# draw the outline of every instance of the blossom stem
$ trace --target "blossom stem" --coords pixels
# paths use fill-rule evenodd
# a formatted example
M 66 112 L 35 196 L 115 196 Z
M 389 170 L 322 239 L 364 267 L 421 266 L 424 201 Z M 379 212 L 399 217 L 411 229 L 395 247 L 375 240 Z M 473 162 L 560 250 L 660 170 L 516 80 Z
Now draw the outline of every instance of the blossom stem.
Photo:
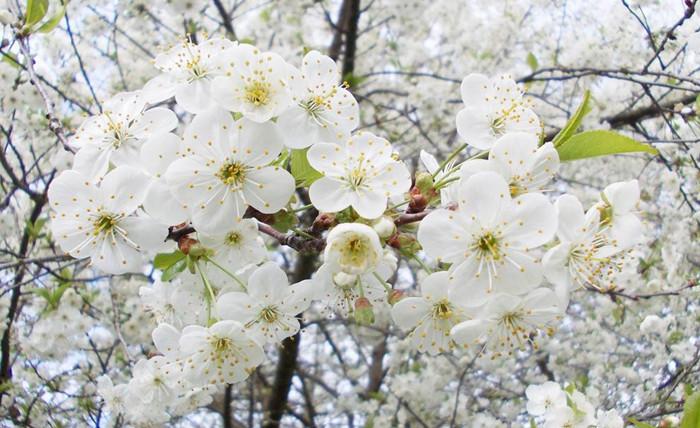
M 216 262 L 212 259 L 206 256 L 205 260 L 212 263 L 213 265 L 222 271 L 229 276 L 245 291 L 247 291 L 247 289 L 243 281 L 234 274 Z
M 464 150 L 464 149 L 469 145 L 465 143 L 459 147 L 454 151 L 439 165 L 438 169 L 431 174 L 431 175 L 434 180 L 438 173 L 442 171 L 449 162 L 450 162 Z
M 429 268 L 416 254 L 414 254 L 410 257 L 419 264 L 419 266 L 429 274 L 431 274 L 433 273 L 432 269 Z

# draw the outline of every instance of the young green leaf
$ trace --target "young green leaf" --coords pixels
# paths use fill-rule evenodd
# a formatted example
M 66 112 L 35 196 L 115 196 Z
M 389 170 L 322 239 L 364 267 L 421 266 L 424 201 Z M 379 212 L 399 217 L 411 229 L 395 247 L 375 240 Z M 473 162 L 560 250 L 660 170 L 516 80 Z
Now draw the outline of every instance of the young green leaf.
M 681 421 L 680 428 L 700 428 L 700 392 L 696 392 L 686 398 L 685 401 L 683 415 Z
M 25 24 L 30 27 L 40 21 L 45 15 L 48 9 L 48 0 L 27 0 L 27 4 L 25 20 Z
M 587 131 L 574 135 L 569 138 L 562 144 L 556 147 L 561 161 L 568 161 L 593 157 L 623 153 L 636 152 L 645 152 L 655 155 L 659 152 L 653 147 L 612 131 L 596 130 L 598 131 Z
M 590 110 L 590 91 L 585 91 L 583 99 L 576 111 L 566 124 L 554 138 L 552 142 L 555 147 L 557 147 L 565 143 L 577 130 L 580 126 L 583 119 Z
M 180 260 L 185 259 L 185 254 L 178 250 L 175 251 L 170 253 L 160 253 L 155 256 L 153 265 L 156 269 L 165 270 L 173 265 Z
M 51 18 L 47 21 L 42 24 L 37 30 L 38 32 L 45 33 L 49 33 L 60 23 L 64 16 L 66 11 L 66 5 L 62 3 L 59 8 Z
M 174 278 L 180 273 L 184 271 L 187 266 L 187 258 L 183 257 L 172 265 L 165 269 L 162 274 L 161 279 L 163 281 L 169 281 Z
M 537 70 L 539 67 L 538 61 L 534 54 L 531 52 L 529 52 L 526 59 L 526 62 L 533 72 Z
M 308 149 L 300 149 L 298 150 L 292 150 L 290 161 L 291 172 L 295 179 L 298 186 L 310 186 L 315 181 L 323 176 L 323 175 L 312 167 L 309 163 L 307 157 L 307 153 Z

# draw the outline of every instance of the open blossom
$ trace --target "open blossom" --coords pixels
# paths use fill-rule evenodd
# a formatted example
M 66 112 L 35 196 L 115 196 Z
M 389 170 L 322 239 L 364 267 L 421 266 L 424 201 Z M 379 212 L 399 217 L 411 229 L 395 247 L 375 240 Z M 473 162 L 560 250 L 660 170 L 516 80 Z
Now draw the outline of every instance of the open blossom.
M 400 195 L 407 191 L 412 183 L 408 170 L 403 162 L 395 160 L 392 155 L 392 148 L 389 142 L 368 132 L 358 132 L 343 145 L 331 143 L 317 143 L 310 148 L 307 154 L 309 163 L 325 176 L 313 182 L 309 190 L 310 201 L 321 211 L 336 212 L 351 206 L 361 216 L 368 219 L 374 219 L 382 215 L 386 209 L 389 198 Z
M 530 385 L 526 388 L 527 404 L 527 410 L 530 415 L 535 416 L 540 416 L 556 408 L 567 406 L 567 395 L 561 388 L 559 384 L 550 381 L 539 385 Z
M 199 284 L 187 284 L 187 278 L 183 276 L 166 283 L 158 279 L 152 285 L 140 287 L 139 292 L 144 309 L 152 313 L 158 323 L 169 323 L 179 327 L 191 324 L 202 324 L 207 322 L 207 307 Z
M 310 51 L 305 56 L 302 62 L 301 73 L 300 77 L 289 81 L 293 104 L 287 111 L 280 115 L 278 122 L 279 126 L 285 130 L 285 144 L 292 148 L 304 148 L 318 142 L 325 142 L 344 141 L 348 139 L 352 130 L 356 128 L 359 122 L 359 107 L 353 96 L 343 85 L 339 85 L 340 75 L 336 64 L 331 58 L 316 51 Z
M 516 131 L 538 134 L 542 131 L 539 119 L 529 105 L 523 98 L 523 91 L 511 77 L 504 75 L 492 78 L 479 74 L 470 74 L 464 78 L 461 84 L 461 95 L 465 106 L 458 114 L 456 118 L 457 131 L 465 142 L 479 149 L 488 150 L 498 138 L 508 133 Z
M 258 228 L 257 221 L 253 219 L 244 219 L 235 222 L 227 229 L 216 235 L 200 234 L 200 242 L 206 247 L 213 250 L 214 254 L 211 257 L 214 261 L 235 270 L 239 269 L 247 265 L 258 263 L 266 259 L 267 253 L 264 242 L 258 232 Z
M 421 297 L 405 297 L 394 305 L 391 312 L 393 320 L 399 328 L 410 331 L 408 336 L 414 347 L 420 351 L 433 355 L 450 350 L 454 347 L 454 343 L 449 334 L 453 326 L 468 318 L 465 309 L 455 302 L 450 301 L 447 292 L 447 278 L 449 274 L 443 271 L 431 274 L 422 281 L 421 288 Z
M 561 242 L 549 250 L 543 258 L 544 273 L 548 280 L 557 286 L 559 293 L 568 299 L 568 292 L 574 288 L 585 287 L 600 290 L 607 290 L 615 287 L 616 274 L 623 269 L 623 264 L 627 252 L 612 244 L 612 240 L 600 228 L 600 211 L 595 207 L 591 208 L 585 214 L 582 206 L 578 199 L 570 195 L 563 195 L 555 202 L 559 218 L 557 236 Z
M 311 279 L 290 286 L 283 270 L 275 262 L 267 262 L 255 270 L 249 278 L 246 292 L 231 292 L 221 295 L 218 299 L 216 305 L 218 315 L 222 319 L 230 319 L 240 322 L 250 333 L 251 337 L 260 343 L 276 343 L 287 337 L 294 335 L 299 330 L 300 326 L 297 316 L 311 304 Z
M 461 169 L 462 180 L 480 171 L 493 171 L 499 173 L 508 183 L 512 198 L 525 193 L 545 191 L 559 168 L 559 155 L 550 142 L 539 147 L 539 137 L 535 134 L 520 132 L 511 132 L 498 138 L 489 152 L 488 160 L 476 159 L 464 162 Z
M 249 205 L 264 213 L 275 213 L 287 204 L 294 190 L 295 184 L 292 175 L 281 167 L 269 164 L 280 154 L 282 147 L 279 134 L 273 123 L 259 124 L 242 119 L 234 122 L 229 112 L 218 110 L 196 116 L 185 133 L 186 157 L 174 161 L 166 172 L 165 177 L 176 198 L 188 207 L 195 228 L 199 231 L 211 234 L 223 233 L 242 217 Z
M 240 113 L 248 119 L 257 122 L 265 122 L 278 115 L 291 106 L 292 98 L 288 81 L 292 79 L 299 79 L 298 71 L 288 64 L 276 53 L 268 52 L 262 52 L 252 45 L 242 44 L 233 51 L 224 75 L 214 79 L 212 83 L 212 97 L 219 105 L 227 110 Z
M 548 242 L 555 233 L 557 221 L 556 211 L 543 194 L 529 193 L 511 199 L 509 186 L 499 174 L 487 171 L 475 174 L 461 183 L 459 206 L 456 210 L 438 209 L 430 213 L 420 224 L 417 236 L 426 253 L 442 262 L 450 263 L 450 298 L 470 306 L 477 306 L 484 303 L 491 292 L 522 294 L 538 286 L 542 277 L 541 265 L 532 250 Z
M 601 194 L 602 201 L 597 204 L 597 208 L 600 212 L 600 219 L 602 226 L 609 226 L 609 233 L 613 240 L 613 244 L 625 249 L 634 246 L 639 240 L 642 235 L 643 227 L 641 221 L 635 213 L 635 209 L 640 197 L 639 185 L 636 179 L 630 181 L 614 183 L 607 186 Z
M 90 182 L 89 178 L 73 170 L 64 171 L 52 184 L 49 190 L 49 201 L 53 210 L 51 226 L 55 238 L 63 250 L 75 258 L 90 258 L 93 265 L 106 272 L 115 274 L 141 271 L 144 253 L 160 247 L 167 231 L 162 225 L 138 210 L 143 200 L 147 186 L 147 179 L 144 174 L 133 168 L 126 166 L 120 166 L 109 172 L 98 186 Z
M 154 62 L 155 67 L 164 72 L 154 78 L 145 85 L 143 91 L 149 102 L 154 103 L 168 99 L 174 96 L 178 105 L 190 113 L 200 113 L 208 110 L 215 104 L 212 98 L 211 82 L 214 77 L 223 75 L 230 61 L 231 56 L 237 51 L 237 43 L 221 38 L 214 38 L 196 44 L 186 40 L 157 56 Z
M 264 353 L 262 349 L 249 335 L 244 326 L 235 321 L 224 320 L 207 327 L 192 325 L 184 328 L 179 341 L 180 348 L 187 376 L 193 384 L 198 385 L 236 383 L 246 379 L 251 371 L 264 361 Z
M 177 116 L 171 111 L 162 107 L 157 107 L 145 110 L 146 100 L 140 91 L 117 94 L 105 103 L 103 113 L 87 118 L 74 136 L 72 141 L 80 148 L 74 159 L 74 168 L 92 179 L 101 178 L 107 171 L 111 163 L 117 166 L 126 165 L 139 167 L 139 154 L 143 144 L 152 137 L 168 133 L 176 127 L 178 123 Z
M 526 345 L 535 344 L 535 337 L 531 335 L 543 329 L 550 333 L 549 325 L 561 315 L 558 299 L 552 290 L 544 288 L 538 288 L 521 297 L 508 294 L 496 294 L 490 297 L 474 318 L 462 322 L 454 326 L 451 331 L 451 336 L 457 343 L 466 347 L 483 343 L 489 350 L 498 355 L 504 353 L 510 355 L 515 349 L 523 349 Z

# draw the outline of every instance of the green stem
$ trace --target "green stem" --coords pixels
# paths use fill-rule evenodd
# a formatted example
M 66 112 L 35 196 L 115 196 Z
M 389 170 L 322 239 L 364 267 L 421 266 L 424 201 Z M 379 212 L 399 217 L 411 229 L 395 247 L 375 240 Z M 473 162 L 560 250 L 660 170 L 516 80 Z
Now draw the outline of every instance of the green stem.
M 440 164 L 438 169 L 431 174 L 431 175 L 434 180 L 438 173 L 442 171 L 448 163 L 452 161 L 456 156 L 458 156 L 461 151 L 465 149 L 468 145 L 465 143 L 459 147 L 454 151 Z
M 415 254 L 414 254 L 411 256 L 413 260 L 417 262 L 423 270 L 425 270 L 428 274 L 432 274 L 433 273 L 432 269 L 431 269 Z
M 390 294 L 392 290 L 391 286 L 385 281 L 375 272 L 373 272 L 373 274 L 378 281 L 383 285 L 388 295 L 389 294 Z
M 306 210 L 313 207 L 313 204 L 309 204 L 291 210 L 291 212 L 295 212 L 294 213 Z
M 211 309 L 213 303 L 216 299 L 215 294 L 211 285 L 203 271 L 197 261 L 195 261 L 195 267 L 198 272 L 207 292 L 206 298 L 207 308 L 207 316 L 208 324 L 212 324 Z
M 208 257 L 204 258 L 209 262 L 210 262 L 216 267 L 232 278 L 244 291 L 248 291 L 243 281 L 234 274 L 216 262 L 212 259 Z

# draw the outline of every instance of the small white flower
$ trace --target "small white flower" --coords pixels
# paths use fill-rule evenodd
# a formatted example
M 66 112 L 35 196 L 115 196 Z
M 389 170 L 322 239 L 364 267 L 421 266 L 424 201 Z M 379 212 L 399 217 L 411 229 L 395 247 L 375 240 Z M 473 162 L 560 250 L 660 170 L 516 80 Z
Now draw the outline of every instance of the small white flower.
M 611 184 L 606 187 L 601 195 L 602 200 L 597 204 L 597 208 L 600 212 L 600 217 L 601 225 L 610 227 L 609 234 L 613 240 L 612 244 L 621 248 L 626 249 L 631 247 L 638 243 L 643 235 L 643 227 L 641 221 L 635 213 L 635 209 L 640 197 L 640 192 L 637 180 L 624 181 Z
M 200 242 L 206 247 L 214 250 L 213 260 L 221 265 L 236 270 L 250 264 L 256 264 L 267 258 L 267 253 L 264 242 L 259 235 L 257 221 L 253 219 L 243 219 L 234 223 L 231 227 L 221 233 L 214 235 L 200 234 Z
M 146 404 L 163 408 L 168 405 L 175 394 L 172 376 L 172 366 L 165 357 L 157 356 L 149 359 L 140 359 L 134 366 L 132 372 L 133 379 L 128 383 L 129 395 L 141 405 Z
M 375 270 L 383 255 L 383 251 L 376 231 L 369 226 L 359 223 L 343 223 L 333 228 L 326 238 L 327 244 L 324 253 L 324 263 L 337 267 L 337 270 L 350 274 L 361 274 Z
M 462 179 L 466 179 L 475 173 L 482 171 L 493 171 L 499 173 L 508 183 L 512 197 L 527 193 L 545 191 L 559 168 L 559 155 L 550 142 L 538 147 L 539 139 L 537 135 L 523 132 L 511 132 L 497 139 L 490 150 L 488 160 L 478 159 L 468 161 L 464 163 L 461 169 Z
M 221 38 L 214 38 L 195 44 L 185 40 L 180 44 L 157 56 L 153 65 L 164 73 L 155 77 L 144 86 L 143 92 L 149 102 L 154 103 L 163 101 L 173 96 L 178 105 L 190 113 L 199 113 L 207 111 L 215 104 L 212 98 L 211 82 L 214 77 L 223 75 L 228 64 L 238 48 L 237 43 Z
M 596 416 L 597 422 L 597 428 L 624 428 L 624 420 L 616 410 L 612 409 L 607 411 L 599 409 Z
M 282 146 L 279 135 L 273 123 L 259 124 L 242 119 L 234 122 L 229 113 L 218 110 L 196 116 L 185 133 L 186 157 L 173 162 L 165 173 L 165 177 L 175 197 L 190 210 L 194 227 L 199 231 L 211 234 L 218 234 L 226 231 L 242 218 L 249 205 L 264 213 L 274 213 L 287 204 L 295 188 L 295 182 L 290 173 L 278 166 L 269 165 L 280 153 Z
M 465 310 L 458 304 L 449 300 L 447 293 L 447 281 L 449 274 L 443 271 L 431 274 L 422 281 L 421 288 L 421 297 L 406 297 L 395 304 L 391 309 L 392 318 L 399 328 L 410 331 L 408 336 L 415 349 L 433 355 L 450 350 L 455 347 L 449 331 L 457 324 L 466 319 Z
M 539 385 L 530 385 L 526 388 L 527 404 L 527 410 L 530 415 L 535 416 L 541 416 L 553 410 L 553 409 L 567 406 L 567 394 L 561 389 L 560 385 L 554 382 L 549 381 Z
M 557 233 L 560 243 L 548 251 L 543 258 L 544 273 L 550 282 L 556 285 L 559 293 L 568 300 L 568 293 L 572 288 L 585 287 L 600 290 L 607 290 L 615 287 L 616 274 L 622 271 L 625 257 L 627 253 L 612 245 L 608 235 L 600 231 L 599 211 L 595 206 L 584 214 L 583 208 L 577 198 L 570 195 L 563 195 L 558 198 L 556 205 L 559 220 Z
M 324 212 L 338 212 L 350 206 L 361 216 L 368 219 L 374 219 L 382 215 L 386 209 L 388 198 L 400 195 L 409 190 L 411 183 L 410 175 L 404 163 L 396 160 L 392 156 L 392 148 L 389 142 L 368 132 L 359 132 L 349 139 L 344 146 L 331 143 L 317 143 L 310 148 L 307 155 L 310 164 L 325 176 L 313 182 L 309 190 L 310 198 L 315 207 Z
M 461 84 L 461 94 L 465 107 L 458 114 L 456 118 L 457 130 L 460 136 L 470 145 L 483 150 L 487 150 L 491 148 L 496 139 L 509 132 L 520 131 L 538 135 L 541 131 L 541 125 L 539 120 L 523 97 L 523 91 L 511 77 L 503 75 L 491 79 L 481 74 L 470 74 L 464 78 Z
M 149 138 L 168 133 L 176 127 L 178 123 L 177 116 L 171 111 L 162 107 L 152 108 L 144 111 L 146 101 L 140 92 L 119 93 L 105 103 L 103 113 L 87 118 L 74 136 L 73 141 L 80 149 L 75 155 L 73 167 L 93 180 L 103 177 L 112 163 L 117 166 L 126 165 L 140 168 L 139 159 L 139 154 L 143 145 Z
M 144 309 L 153 313 L 157 322 L 162 323 L 169 323 L 181 328 L 186 325 L 193 324 L 204 324 L 207 320 L 207 308 L 201 292 L 189 284 L 182 284 L 186 280 L 184 276 L 169 282 L 164 282 L 158 279 L 151 285 L 147 287 L 140 287 L 139 292 Z
M 284 61 L 279 55 L 271 52 L 262 52 L 252 45 L 242 44 L 233 51 L 225 74 L 214 79 L 212 83 L 212 97 L 219 105 L 227 110 L 240 113 L 248 119 L 257 122 L 265 122 L 285 111 L 293 103 L 288 82 L 292 78 L 299 78 L 295 69 Z
M 487 171 L 475 174 L 461 183 L 459 206 L 456 210 L 437 209 L 429 214 L 420 224 L 417 237 L 426 253 L 442 262 L 450 263 L 450 298 L 468 306 L 481 306 L 491 292 L 522 294 L 538 286 L 542 277 L 542 270 L 538 259 L 532 254 L 532 250 L 548 242 L 555 233 L 557 221 L 556 211 L 544 195 L 533 193 L 526 194 L 511 199 L 509 186 L 499 174 Z
M 285 144 L 292 148 L 304 148 L 318 142 L 345 141 L 358 124 L 359 120 L 359 107 L 353 96 L 343 85 L 339 85 L 340 73 L 335 63 L 331 58 L 316 51 L 310 51 L 303 59 L 300 76 L 289 80 L 292 97 L 294 105 L 280 116 L 277 123 L 285 130 Z
M 179 342 L 180 348 L 187 377 L 193 384 L 198 385 L 236 383 L 246 379 L 251 371 L 264 361 L 264 353 L 262 349 L 248 334 L 245 328 L 239 322 L 228 320 L 217 322 L 210 327 L 194 326 L 188 326 L 183 329 Z
M 137 213 L 137 209 L 142 202 L 148 185 L 146 175 L 133 168 L 122 165 L 109 172 L 98 187 L 90 182 L 89 178 L 73 170 L 65 171 L 53 181 L 49 190 L 49 201 L 53 209 L 51 227 L 57 242 L 67 253 L 76 258 L 90 257 L 92 264 L 105 272 L 115 274 L 141 271 L 144 252 L 161 246 L 166 232 L 163 226 L 143 213 Z
M 240 322 L 250 333 L 251 337 L 261 344 L 268 343 L 277 343 L 288 337 L 293 335 L 299 330 L 300 326 L 297 316 L 311 304 L 311 280 L 307 280 L 297 284 L 290 286 L 285 273 L 275 262 L 267 262 L 252 273 L 248 281 L 246 292 L 231 292 L 221 295 L 218 299 L 216 305 L 217 313 L 221 319 L 230 319 Z
M 466 347 L 471 345 L 483 343 L 496 355 L 511 355 L 514 350 L 523 348 L 531 343 L 536 349 L 535 337 L 531 334 L 547 329 L 547 333 L 551 333 L 549 325 L 561 315 L 558 299 L 552 290 L 544 288 L 538 288 L 522 297 L 506 294 L 496 294 L 490 297 L 484 306 L 474 318 L 460 323 L 454 326 L 451 331 L 451 336 L 457 343 Z

